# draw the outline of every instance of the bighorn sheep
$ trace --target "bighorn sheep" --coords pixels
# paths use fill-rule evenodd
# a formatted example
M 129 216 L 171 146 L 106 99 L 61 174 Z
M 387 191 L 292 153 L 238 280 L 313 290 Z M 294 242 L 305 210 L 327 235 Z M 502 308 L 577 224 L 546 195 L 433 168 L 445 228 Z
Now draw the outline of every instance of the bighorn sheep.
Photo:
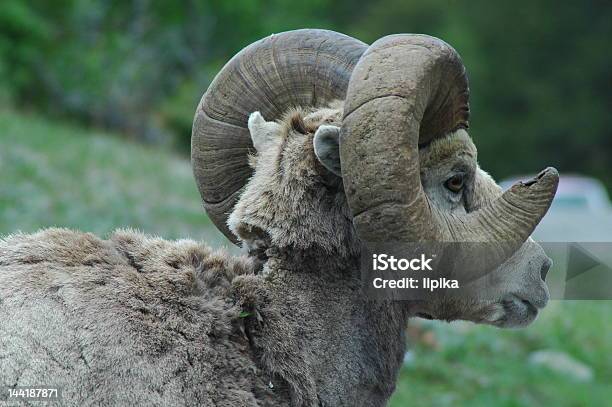
M 298 30 L 268 37 L 245 48 L 222 69 L 202 99 L 194 121 L 192 147 L 194 172 L 206 209 L 220 231 L 249 250 L 248 257 L 231 257 L 191 241 L 171 242 L 121 230 L 104 241 L 92 235 L 60 229 L 6 237 L 0 243 L 0 386 L 61 386 L 66 405 L 130 404 L 232 406 L 383 406 L 392 394 L 405 347 L 404 332 L 408 318 L 418 316 L 447 320 L 463 319 L 505 327 L 529 324 L 549 297 L 543 279 L 551 261 L 529 237 L 547 210 L 554 195 L 559 176 L 550 168 L 528 183 L 515 185 L 503 194 L 493 180 L 476 165 L 476 149 L 466 131 L 469 111 L 466 72 L 456 52 L 444 42 L 424 35 L 397 35 L 381 38 L 370 46 L 341 34 L 323 30 Z M 362 295 L 359 269 L 360 241 L 384 241 L 504 242 L 503 249 L 484 260 L 494 277 L 468 297 L 450 299 L 441 294 L 425 301 L 375 301 Z

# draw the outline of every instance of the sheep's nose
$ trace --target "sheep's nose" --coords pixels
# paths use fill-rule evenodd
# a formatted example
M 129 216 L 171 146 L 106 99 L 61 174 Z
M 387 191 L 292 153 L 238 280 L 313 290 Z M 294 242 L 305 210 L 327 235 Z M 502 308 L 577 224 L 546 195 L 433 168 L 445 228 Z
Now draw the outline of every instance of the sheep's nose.
M 540 273 L 542 281 L 545 281 L 547 275 L 552 265 L 552 261 L 550 258 L 546 257 L 541 267 Z

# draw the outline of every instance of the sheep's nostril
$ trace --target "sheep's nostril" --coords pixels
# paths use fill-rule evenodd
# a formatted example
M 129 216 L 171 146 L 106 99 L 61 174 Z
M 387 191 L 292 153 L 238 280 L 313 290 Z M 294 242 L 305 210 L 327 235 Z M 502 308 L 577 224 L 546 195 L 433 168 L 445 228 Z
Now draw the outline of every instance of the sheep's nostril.
M 540 273 L 542 281 L 545 281 L 547 275 L 552 265 L 552 261 L 550 258 L 546 258 L 541 267 Z

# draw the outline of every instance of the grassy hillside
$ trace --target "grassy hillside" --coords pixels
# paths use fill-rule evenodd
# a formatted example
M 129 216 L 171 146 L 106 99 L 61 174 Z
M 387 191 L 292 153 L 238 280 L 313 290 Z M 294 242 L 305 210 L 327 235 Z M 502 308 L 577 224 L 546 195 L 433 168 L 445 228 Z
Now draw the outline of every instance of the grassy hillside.
M 204 213 L 188 160 L 161 150 L 126 141 L 108 134 L 69 125 L 59 125 L 31 116 L 0 110 L 0 234 L 6 234 L 16 230 L 27 232 L 50 226 L 62 226 L 89 231 L 104 235 L 118 227 L 130 227 L 168 238 L 192 237 L 220 244 L 226 241 L 214 228 Z
M 124 141 L 111 135 L 68 125 L 59 125 L 34 117 L 5 111 L 0 114 L 0 235 L 17 230 L 30 231 L 52 225 L 72 227 L 104 235 L 117 227 L 132 227 L 169 238 L 188 237 L 207 240 L 220 244 L 225 241 L 214 230 L 203 212 L 187 159 L 156 149 Z M 566 406 L 604 406 L 612 399 L 612 302 L 562 302 L 554 301 L 534 324 L 525 330 L 507 331 L 464 323 L 446 324 L 437 322 L 415 323 L 411 329 L 414 345 L 409 353 L 391 406 Z M 531 363 L 534 353 L 543 350 L 553 354 L 546 363 Z

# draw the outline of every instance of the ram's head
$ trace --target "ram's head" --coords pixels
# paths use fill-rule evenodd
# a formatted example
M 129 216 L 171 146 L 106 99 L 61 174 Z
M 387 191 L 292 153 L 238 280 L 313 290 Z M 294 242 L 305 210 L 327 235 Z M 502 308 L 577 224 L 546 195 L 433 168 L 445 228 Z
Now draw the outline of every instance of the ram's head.
M 225 66 L 202 99 L 194 123 L 192 146 L 193 169 L 207 210 L 217 227 L 235 242 L 237 236 L 228 229 L 227 216 L 232 212 L 232 230 L 251 247 L 282 246 L 303 248 L 316 244 L 333 255 L 355 254 L 355 240 L 370 242 L 484 242 L 495 247 L 479 260 L 479 267 L 491 272 L 463 298 L 440 296 L 412 304 L 411 312 L 439 319 L 465 319 L 502 326 L 518 326 L 531 322 L 549 298 L 543 279 L 552 262 L 529 236 L 549 208 L 559 177 L 554 169 L 543 170 L 533 181 L 517 184 L 504 193 L 476 163 L 476 149 L 468 135 L 468 88 L 465 70 L 456 52 L 447 43 L 424 35 L 396 35 L 383 38 L 369 47 L 350 37 L 324 30 L 300 30 L 268 37 L 244 49 Z M 257 162 L 247 163 L 254 146 L 257 151 Z M 334 106 L 333 100 L 345 101 Z

